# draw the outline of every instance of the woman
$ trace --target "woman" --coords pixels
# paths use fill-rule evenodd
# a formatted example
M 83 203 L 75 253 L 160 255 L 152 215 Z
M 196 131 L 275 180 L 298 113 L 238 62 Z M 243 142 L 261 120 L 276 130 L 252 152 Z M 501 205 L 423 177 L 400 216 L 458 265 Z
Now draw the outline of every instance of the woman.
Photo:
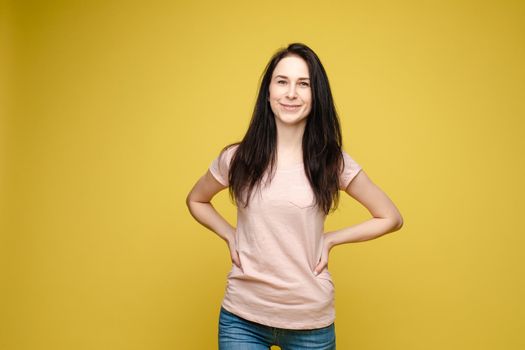
M 197 221 L 217 234 L 227 243 L 233 265 L 227 277 L 227 285 L 219 315 L 219 346 L 221 350 L 244 349 L 269 349 L 271 345 L 278 345 L 284 350 L 313 349 L 323 350 L 335 349 L 335 331 L 334 286 L 327 265 L 330 250 L 336 245 L 373 239 L 401 228 L 403 222 L 400 213 L 385 193 L 372 182 L 358 163 L 342 149 L 341 131 L 326 73 L 317 55 L 303 43 L 293 43 L 277 52 L 272 58 L 265 69 L 251 121 L 243 140 L 226 146 L 212 162 L 206 174 L 199 179 L 187 197 L 187 204 L 191 214 Z M 360 224 L 323 234 L 326 215 L 336 209 L 339 201 L 339 191 L 344 191 L 367 208 L 374 217 Z M 214 195 L 227 187 L 237 207 L 237 227 L 232 227 L 214 208 L 210 202 Z

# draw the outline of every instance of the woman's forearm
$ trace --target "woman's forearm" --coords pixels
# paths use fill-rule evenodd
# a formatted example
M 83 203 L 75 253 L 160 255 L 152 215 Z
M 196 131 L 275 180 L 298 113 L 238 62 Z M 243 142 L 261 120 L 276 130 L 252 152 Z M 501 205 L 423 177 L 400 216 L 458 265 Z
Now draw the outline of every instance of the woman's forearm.
M 190 212 L 193 217 L 201 224 L 218 235 L 221 238 L 227 242 L 231 241 L 235 234 L 235 228 L 228 223 L 217 211 L 210 202 L 204 202 L 188 201 L 187 205 Z
M 334 246 L 346 243 L 358 242 L 370 240 L 377 238 L 385 234 L 399 230 L 403 225 L 402 220 L 398 220 L 389 218 L 372 218 L 361 223 L 338 230 L 326 233 L 325 238 L 330 248 Z

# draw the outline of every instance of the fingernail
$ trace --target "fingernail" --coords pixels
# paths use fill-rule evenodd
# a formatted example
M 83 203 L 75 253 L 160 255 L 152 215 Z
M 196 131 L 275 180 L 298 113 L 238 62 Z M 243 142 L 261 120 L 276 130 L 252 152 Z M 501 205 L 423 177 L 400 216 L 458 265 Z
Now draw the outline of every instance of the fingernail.
M 317 275 L 318 275 L 318 271 L 314 271 L 314 274 Z

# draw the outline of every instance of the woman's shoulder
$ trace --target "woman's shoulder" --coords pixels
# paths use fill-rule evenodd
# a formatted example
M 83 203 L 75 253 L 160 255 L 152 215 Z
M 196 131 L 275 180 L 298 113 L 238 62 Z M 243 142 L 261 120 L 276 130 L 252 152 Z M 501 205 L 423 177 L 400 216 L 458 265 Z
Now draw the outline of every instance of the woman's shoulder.
M 347 162 L 355 162 L 355 159 L 353 155 L 351 156 L 345 149 L 341 148 L 341 152 L 343 160 Z
M 221 149 L 219 153 L 220 158 L 221 157 L 228 156 L 226 157 L 231 157 L 239 147 L 240 142 L 234 142 L 236 143 L 232 143 L 228 144 Z
M 235 152 L 238 148 L 240 146 L 240 142 L 234 142 L 236 143 L 232 143 L 226 146 L 225 145 L 225 150 L 226 149 L 230 152 Z
M 234 154 L 238 148 L 240 144 L 240 142 L 234 142 L 236 143 L 231 143 L 223 147 L 220 152 L 221 156 L 226 154 L 227 158 L 231 158 Z
M 233 156 L 238 148 L 240 143 L 238 142 L 234 142 L 236 143 L 231 143 L 223 147 L 222 148 L 219 153 L 216 160 L 220 163 L 224 164 L 228 166 L 229 166 L 230 163 L 233 157 Z
M 238 147 L 238 143 L 235 143 L 224 146 L 216 157 L 214 158 L 209 167 L 210 172 L 212 173 L 219 182 L 225 186 L 228 186 L 228 174 L 232 158 L 235 151 Z
M 356 161 L 354 157 L 342 149 L 342 155 L 343 161 L 340 168 L 340 189 L 344 191 L 350 182 L 357 174 L 362 168 L 360 164 Z

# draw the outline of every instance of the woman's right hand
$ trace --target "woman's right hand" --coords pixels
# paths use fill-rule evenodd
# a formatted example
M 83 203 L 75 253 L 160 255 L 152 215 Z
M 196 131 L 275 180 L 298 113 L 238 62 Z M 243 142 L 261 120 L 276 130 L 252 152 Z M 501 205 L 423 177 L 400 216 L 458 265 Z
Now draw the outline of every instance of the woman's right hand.
M 231 261 L 238 267 L 242 269 L 241 263 L 240 260 L 235 241 L 235 234 L 237 233 L 233 233 L 233 234 L 229 236 L 227 241 L 230 253 Z

